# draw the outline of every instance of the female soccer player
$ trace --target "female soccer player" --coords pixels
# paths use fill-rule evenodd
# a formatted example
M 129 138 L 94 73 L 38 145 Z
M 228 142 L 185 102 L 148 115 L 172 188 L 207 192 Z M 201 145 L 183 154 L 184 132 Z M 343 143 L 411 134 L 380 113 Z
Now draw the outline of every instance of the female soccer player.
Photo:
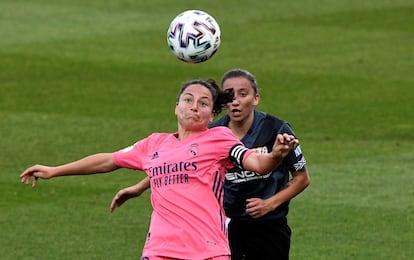
M 224 212 L 222 207 L 224 175 L 227 170 L 237 165 L 244 169 L 262 174 L 267 174 L 278 165 L 298 141 L 290 134 L 279 134 L 270 153 L 260 155 L 252 150 L 247 149 L 227 127 L 218 127 L 208 130 L 208 125 L 213 119 L 215 114 L 220 113 L 222 106 L 232 100 L 233 94 L 221 92 L 213 81 L 195 80 L 184 83 L 180 91 L 175 109 L 179 130 L 175 133 L 155 133 L 122 150 L 112 153 L 101 153 L 89 156 L 74 162 L 54 167 L 37 165 L 28 168 L 20 175 L 22 183 L 29 184 L 33 178 L 32 187 L 36 186 L 38 178 L 47 179 L 60 176 L 105 173 L 121 168 L 126 168 L 145 171 L 150 178 L 151 198 L 153 209 L 147 240 L 143 250 L 142 259 L 148 260 L 185 259 L 203 259 L 228 260 L 230 253 L 226 233 Z
M 231 251 L 232 260 L 276 260 L 289 259 L 291 229 L 286 221 L 289 208 L 289 201 L 304 190 L 311 183 L 305 160 L 299 145 L 288 154 L 280 165 L 268 174 L 262 175 L 241 168 L 237 166 L 227 171 L 224 189 L 224 206 L 226 215 L 230 218 L 228 229 L 228 235 Z M 254 149 L 259 153 L 266 153 L 271 150 L 278 133 L 287 133 L 294 135 L 293 131 L 287 122 L 266 113 L 255 110 L 260 100 L 258 85 L 254 75 L 244 69 L 233 69 L 224 74 L 221 81 L 222 90 L 234 90 L 234 100 L 226 105 L 227 112 L 228 113 L 209 126 L 227 126 L 241 140 L 246 147 Z

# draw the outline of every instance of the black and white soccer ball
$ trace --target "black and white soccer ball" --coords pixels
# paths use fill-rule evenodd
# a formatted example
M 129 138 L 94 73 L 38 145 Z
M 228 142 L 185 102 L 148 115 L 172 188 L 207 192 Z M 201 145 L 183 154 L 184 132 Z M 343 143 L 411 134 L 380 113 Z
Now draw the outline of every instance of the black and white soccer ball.
M 218 24 L 214 18 L 206 12 L 198 10 L 188 10 L 181 13 L 174 18 L 169 27 L 167 34 L 167 42 L 172 53 L 181 60 L 188 63 L 198 63 L 203 62 L 211 58 L 215 54 L 219 47 L 221 42 L 221 32 Z

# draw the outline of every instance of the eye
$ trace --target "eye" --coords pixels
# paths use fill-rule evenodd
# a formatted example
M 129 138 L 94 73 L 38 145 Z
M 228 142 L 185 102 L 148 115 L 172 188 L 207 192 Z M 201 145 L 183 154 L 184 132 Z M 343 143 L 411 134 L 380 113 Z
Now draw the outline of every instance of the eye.
M 200 103 L 202 107 L 208 107 L 208 103 L 204 102 L 202 102 Z

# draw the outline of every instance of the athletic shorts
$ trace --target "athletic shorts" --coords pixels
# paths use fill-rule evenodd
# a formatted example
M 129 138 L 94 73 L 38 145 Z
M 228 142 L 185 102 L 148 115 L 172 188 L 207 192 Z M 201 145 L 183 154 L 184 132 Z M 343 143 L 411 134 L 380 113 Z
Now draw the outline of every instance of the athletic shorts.
M 291 230 L 287 223 L 286 217 L 282 219 L 272 220 L 238 220 L 232 219 L 228 226 L 228 231 L 230 247 L 232 256 L 231 260 L 285 260 L 289 259 L 290 242 L 291 234 Z

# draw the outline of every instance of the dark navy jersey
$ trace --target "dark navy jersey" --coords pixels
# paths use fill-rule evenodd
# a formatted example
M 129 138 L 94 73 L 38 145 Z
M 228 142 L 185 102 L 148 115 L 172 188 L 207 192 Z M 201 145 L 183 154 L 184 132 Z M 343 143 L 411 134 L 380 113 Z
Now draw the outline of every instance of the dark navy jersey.
M 298 144 L 287 156 L 279 167 L 270 173 L 265 175 L 261 175 L 235 167 L 227 171 L 224 189 L 224 206 L 227 216 L 231 218 L 246 219 L 253 219 L 246 213 L 246 198 L 258 198 L 267 199 L 286 187 L 287 183 L 290 178 L 290 172 L 302 171 L 305 166 L 306 162 Z M 286 133 L 296 136 L 288 123 L 271 115 L 258 111 L 254 111 L 254 121 L 250 129 L 247 133 L 241 140 L 246 147 L 254 149 L 259 153 L 266 153 L 271 151 L 278 133 Z M 288 201 L 259 219 L 275 219 L 285 217 L 288 213 L 289 201 Z M 228 115 L 225 115 L 211 124 L 210 127 L 221 126 L 228 126 L 230 119 Z

